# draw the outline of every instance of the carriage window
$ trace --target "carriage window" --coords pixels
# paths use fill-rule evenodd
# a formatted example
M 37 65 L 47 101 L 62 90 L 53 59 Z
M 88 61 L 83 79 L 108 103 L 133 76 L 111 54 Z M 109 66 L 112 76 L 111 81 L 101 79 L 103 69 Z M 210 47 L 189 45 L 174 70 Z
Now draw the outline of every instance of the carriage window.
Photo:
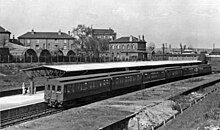
M 47 90 L 50 90 L 50 85 L 48 85 Z
M 103 81 L 103 86 L 107 85 L 106 84 L 106 81 L 104 79 Z
M 61 86 L 57 86 L 57 91 L 61 92 Z
M 53 91 L 55 91 L 55 85 L 53 85 L 52 88 Z

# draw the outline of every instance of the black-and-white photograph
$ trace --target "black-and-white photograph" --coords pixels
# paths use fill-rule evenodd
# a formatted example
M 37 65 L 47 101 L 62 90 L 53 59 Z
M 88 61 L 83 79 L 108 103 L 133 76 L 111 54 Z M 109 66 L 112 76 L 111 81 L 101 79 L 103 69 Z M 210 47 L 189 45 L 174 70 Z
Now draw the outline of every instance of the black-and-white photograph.
M 9 130 L 220 130 L 220 0 L 215 0 L 0 0 L 0 121 L 0 129 Z

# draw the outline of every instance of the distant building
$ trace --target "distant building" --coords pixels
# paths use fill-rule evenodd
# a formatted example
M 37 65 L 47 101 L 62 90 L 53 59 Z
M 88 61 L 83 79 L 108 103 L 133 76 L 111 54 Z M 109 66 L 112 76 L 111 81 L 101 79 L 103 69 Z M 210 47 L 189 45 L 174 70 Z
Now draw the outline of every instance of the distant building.
M 65 33 L 60 31 L 60 30 L 57 32 L 36 32 L 33 30 L 30 32 L 28 32 L 18 37 L 19 41 L 26 47 L 30 47 L 30 48 L 35 50 L 42 49 L 46 49 L 51 51 L 54 50 L 70 50 L 74 48 L 74 38 L 71 36 Z
M 214 48 L 210 54 L 211 55 L 220 55 L 220 48 Z
M 128 37 L 121 37 L 115 40 L 110 42 L 109 45 L 109 51 L 112 58 L 120 59 L 122 60 L 127 59 L 131 59 L 135 60 L 140 59 L 147 58 L 146 45 L 146 40 L 145 42 L 144 37 L 143 35 L 141 40 L 140 35 L 139 38 L 133 37 L 135 36 L 132 36 Z
M 4 46 L 7 40 L 8 41 L 9 41 L 11 32 L 8 31 L 4 29 L 4 28 L 0 26 L 0 48 L 4 47 Z
M 109 28 L 110 29 L 92 29 L 92 37 L 99 39 L 102 39 L 105 40 L 103 39 L 107 40 L 112 41 L 116 39 L 116 34 L 113 29 Z
M 183 50 L 182 54 L 195 54 L 197 53 L 193 50 L 189 49 L 184 49 L 186 50 Z

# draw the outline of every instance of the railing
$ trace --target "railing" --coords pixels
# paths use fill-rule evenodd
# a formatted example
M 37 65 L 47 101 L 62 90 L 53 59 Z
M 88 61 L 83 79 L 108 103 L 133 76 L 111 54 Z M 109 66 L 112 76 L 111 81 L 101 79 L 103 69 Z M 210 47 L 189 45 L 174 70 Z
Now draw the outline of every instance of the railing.
M 143 59 L 142 59 L 135 57 L 122 58 L 110 57 L 101 57 L 83 56 L 38 56 L 32 57 L 34 56 L 13 56 L 9 55 L 3 56 L 0 55 L 0 63 L 45 63 L 64 62 L 82 62 L 86 63 L 95 62 L 111 62 L 130 61 L 153 61 L 172 60 L 194 60 L 198 59 L 199 55 L 200 54 L 184 54 L 186 55 L 180 54 L 164 54 L 166 55 L 160 54 L 156 54 L 154 55 L 148 55 L 148 57 Z

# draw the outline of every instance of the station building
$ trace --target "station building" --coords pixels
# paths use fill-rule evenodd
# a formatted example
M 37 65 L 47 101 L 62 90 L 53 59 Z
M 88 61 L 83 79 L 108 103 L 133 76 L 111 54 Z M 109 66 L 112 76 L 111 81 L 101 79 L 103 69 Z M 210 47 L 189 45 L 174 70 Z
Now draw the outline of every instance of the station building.
M 0 48 L 4 47 L 6 41 L 9 41 L 11 32 L 7 31 L 7 30 L 0 26 Z
M 116 34 L 113 29 L 109 28 L 110 29 L 92 29 L 92 37 L 95 38 L 99 39 L 112 41 L 116 39 Z
M 74 48 L 74 44 L 75 38 L 65 33 L 60 31 L 60 30 L 57 32 L 36 32 L 33 30 L 30 32 L 28 32 L 18 37 L 19 41 L 26 47 L 27 47 L 36 51 L 39 50 L 48 50 L 51 52 L 60 51 L 62 52 L 66 50 L 73 50 Z
M 115 40 L 110 42 L 109 45 L 109 52 L 112 58 L 117 59 L 124 60 L 128 60 L 133 59 L 131 60 L 145 59 L 147 58 L 146 43 L 148 43 L 144 40 L 144 36 L 142 36 L 142 40 L 139 35 L 139 38 L 134 37 L 132 35 L 128 37 L 121 37 Z

